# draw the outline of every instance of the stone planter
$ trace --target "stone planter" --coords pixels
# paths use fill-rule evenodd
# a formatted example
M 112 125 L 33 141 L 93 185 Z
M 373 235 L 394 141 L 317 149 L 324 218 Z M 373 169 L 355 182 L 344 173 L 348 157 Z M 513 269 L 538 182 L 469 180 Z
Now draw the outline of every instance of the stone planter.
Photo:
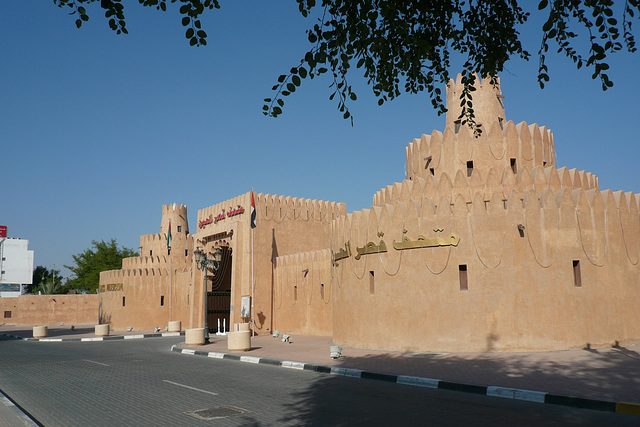
M 33 338 L 44 338 L 48 336 L 48 327 L 46 326 L 34 326 L 33 329 Z
M 169 321 L 168 326 L 168 332 L 180 332 L 181 330 L 181 321 Z
M 192 329 L 185 329 L 185 345 L 205 345 L 205 328 L 194 328 Z
M 227 334 L 228 342 L 228 350 L 243 351 L 250 350 L 251 346 L 251 332 L 247 330 L 243 331 L 230 332 Z
M 234 326 L 234 330 L 235 332 L 244 331 L 250 331 L 250 324 L 248 323 L 235 323 Z
M 104 337 L 109 335 L 110 329 L 109 324 L 97 324 L 99 325 L 95 325 L 95 336 L 98 337 Z

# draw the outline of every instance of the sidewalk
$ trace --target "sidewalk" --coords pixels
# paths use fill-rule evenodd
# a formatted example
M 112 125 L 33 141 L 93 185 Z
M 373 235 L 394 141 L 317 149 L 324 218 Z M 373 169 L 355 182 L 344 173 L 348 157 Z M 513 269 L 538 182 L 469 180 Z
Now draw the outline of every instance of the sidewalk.
M 252 337 L 251 350 L 244 352 L 232 352 L 227 349 L 226 337 L 212 334 L 210 343 L 202 346 L 187 346 L 182 342 L 174 350 L 191 354 L 220 357 L 224 354 L 231 359 L 263 363 L 300 368 L 304 364 L 320 372 L 340 371 L 345 375 L 363 377 L 395 381 L 397 376 L 406 376 L 439 380 L 442 388 L 475 392 L 482 388 L 486 394 L 499 395 L 505 391 L 501 388 L 535 392 L 533 397 L 524 400 L 537 400 L 536 394 L 542 396 L 543 402 L 575 405 L 571 403 L 562 403 L 564 397 L 610 402 L 634 402 L 630 410 L 640 416 L 640 346 L 546 352 L 494 353 L 410 353 L 379 351 L 344 348 L 339 359 L 331 359 L 330 354 L 331 337 L 292 336 L 289 343 L 284 343 L 279 339 L 266 335 Z M 79 325 L 72 332 L 69 326 L 49 326 L 49 338 L 75 339 L 94 337 L 94 325 Z M 1 326 L 0 334 L 12 334 L 28 338 L 32 336 L 32 327 Z M 161 336 L 153 331 L 110 331 L 110 337 L 126 337 Z M 438 381 L 421 383 L 434 385 L 438 388 Z M 281 361 L 300 362 L 296 364 L 287 363 L 283 365 Z M 460 384 L 468 389 L 462 390 Z
M 543 352 L 499 353 L 453 353 L 443 354 L 390 352 L 344 348 L 340 359 L 331 359 L 330 352 L 331 337 L 292 336 L 289 344 L 270 336 L 256 336 L 252 338 L 251 350 L 244 352 L 231 352 L 227 350 L 225 337 L 211 335 L 211 343 L 201 346 L 178 345 L 182 349 L 231 354 L 282 361 L 292 361 L 337 368 L 360 370 L 370 373 L 426 378 L 471 385 L 500 387 L 527 390 L 559 395 L 616 402 L 627 402 L 640 403 L 640 346 L 599 349 Z

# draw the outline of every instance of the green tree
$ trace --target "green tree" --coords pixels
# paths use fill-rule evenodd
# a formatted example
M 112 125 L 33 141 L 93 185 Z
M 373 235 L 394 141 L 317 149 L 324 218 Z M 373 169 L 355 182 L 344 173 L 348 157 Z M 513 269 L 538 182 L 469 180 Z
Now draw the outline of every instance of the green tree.
M 67 293 L 68 289 L 67 287 L 62 285 L 63 278 L 60 273 L 60 270 L 54 269 L 50 270 L 43 266 L 37 266 L 33 272 L 32 284 L 29 291 L 31 293 L 37 294 L 39 292 L 43 294 L 52 294 Z
M 418 93 L 426 90 L 439 115 L 446 111 L 441 89 L 450 79 L 449 68 L 452 54 L 460 55 L 464 60 L 462 71 L 464 87 L 461 96 L 463 122 L 474 123 L 472 95 L 476 71 L 482 77 L 498 75 L 511 57 L 528 59 L 532 56 L 522 46 L 518 29 L 533 13 L 544 14 L 544 23 L 540 31 L 541 46 L 538 52 L 538 80 L 541 87 L 550 79 L 546 59 L 550 48 L 570 59 L 578 69 L 584 67 L 592 72 L 592 78 L 600 81 L 603 91 L 613 85 L 608 76 L 607 56 L 625 49 L 630 52 L 636 51 L 631 22 L 640 17 L 640 0 L 538 0 L 536 11 L 534 1 L 495 0 L 296 0 L 301 15 L 316 19 L 306 33 L 311 46 L 298 64 L 278 77 L 273 96 L 265 99 L 263 109 L 265 116 L 276 117 L 282 113 L 285 97 L 295 92 L 305 79 L 329 73 L 331 82 L 329 99 L 335 99 L 344 118 L 353 121 L 347 105 L 358 98 L 347 78 L 348 72 L 354 66 L 362 71 L 380 105 L 404 93 Z M 207 11 L 221 7 L 218 0 L 168 0 L 180 4 L 179 11 L 186 38 L 192 46 L 206 46 L 207 35 L 199 19 Z M 110 26 L 117 34 L 127 33 L 123 4 L 121 0 L 101 0 L 100 5 Z M 57 6 L 71 8 L 78 28 L 89 18 L 84 5 L 98 0 L 53 0 Z M 140 5 L 167 11 L 166 0 L 138 0 Z M 527 11 L 518 4 L 525 3 Z
M 68 281 L 68 285 L 74 289 L 87 291 L 94 294 L 98 289 L 100 272 L 122 268 L 122 259 L 139 255 L 135 250 L 123 247 L 119 248 L 114 238 L 108 242 L 102 241 L 92 241 L 92 248 L 87 249 L 81 253 L 72 256 L 75 264 L 71 266 L 65 265 L 73 274 L 72 278 Z

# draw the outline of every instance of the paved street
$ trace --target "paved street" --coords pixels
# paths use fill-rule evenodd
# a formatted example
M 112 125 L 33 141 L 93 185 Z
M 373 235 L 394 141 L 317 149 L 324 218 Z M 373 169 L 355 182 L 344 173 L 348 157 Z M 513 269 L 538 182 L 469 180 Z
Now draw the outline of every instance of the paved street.
M 0 341 L 0 389 L 39 422 L 46 426 L 181 425 L 436 425 L 521 425 L 525 424 L 568 425 L 637 425 L 638 418 L 614 414 L 431 389 L 303 371 L 172 353 L 170 347 L 184 340 L 180 337 L 96 342 L 31 342 L 12 340 Z M 208 409 L 199 416 L 193 412 Z

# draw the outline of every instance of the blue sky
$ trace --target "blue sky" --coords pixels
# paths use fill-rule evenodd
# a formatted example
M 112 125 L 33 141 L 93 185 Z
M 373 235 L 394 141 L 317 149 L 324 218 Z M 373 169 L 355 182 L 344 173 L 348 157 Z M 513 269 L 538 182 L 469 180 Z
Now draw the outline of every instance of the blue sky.
M 404 148 L 412 139 L 444 128 L 444 117 L 434 113 L 427 95 L 403 95 L 380 108 L 356 70 L 350 78 L 360 98 L 350 106 L 355 119 L 353 128 L 337 111 L 335 102 L 328 100 L 330 82 L 326 77 L 305 82 L 300 90 L 286 101 L 285 113 L 277 119 L 266 118 L 261 111 L 262 99 L 271 95 L 271 87 L 308 49 L 304 31 L 313 21 L 300 17 L 295 1 L 250 2 L 242 1 L 223 3 L 223 10 L 210 12 L 202 22 L 210 37 L 207 48 L 189 47 L 176 9 L 163 14 L 127 1 L 128 35 L 118 36 L 110 30 L 98 6 L 87 8 L 91 19 L 78 31 L 67 11 L 47 2 L 31 0 L 3 0 L 0 4 L 0 33 L 2 60 L 0 87 L 0 147 L 2 155 L 0 225 L 8 225 L 8 236 L 28 239 L 35 254 L 35 264 L 61 269 L 95 240 L 117 239 L 118 244 L 137 249 L 140 235 L 159 232 L 162 204 L 179 203 L 188 205 L 191 229 L 195 231 L 197 210 L 250 191 L 344 202 L 349 212 L 370 207 L 374 192 L 404 178 Z M 551 80 L 543 91 L 536 82 L 537 60 L 510 62 L 501 76 L 507 119 L 545 125 L 554 132 L 558 166 L 575 167 L 598 175 L 601 188 L 640 192 L 640 142 L 638 120 L 640 54 L 619 54 L 609 60 L 614 87 L 604 93 L 586 70 L 576 71 L 571 62 L 557 55 L 549 59 Z M 540 43 L 539 20 L 535 18 L 522 30 L 526 48 L 534 55 Z

